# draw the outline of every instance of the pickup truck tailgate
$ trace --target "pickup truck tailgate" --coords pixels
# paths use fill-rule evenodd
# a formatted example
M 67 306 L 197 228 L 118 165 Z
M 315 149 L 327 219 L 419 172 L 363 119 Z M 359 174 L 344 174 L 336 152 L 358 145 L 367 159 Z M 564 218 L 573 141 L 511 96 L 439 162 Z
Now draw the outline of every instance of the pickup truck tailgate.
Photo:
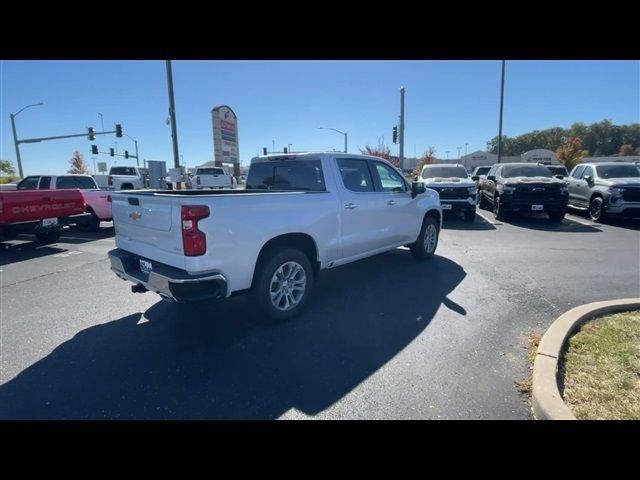
M 117 192 L 112 195 L 112 209 L 114 225 L 116 230 L 116 243 L 118 247 L 146 258 L 155 260 L 179 268 L 185 268 L 185 258 L 183 254 L 183 243 L 180 225 L 180 205 L 173 206 L 171 197 L 149 193 Z

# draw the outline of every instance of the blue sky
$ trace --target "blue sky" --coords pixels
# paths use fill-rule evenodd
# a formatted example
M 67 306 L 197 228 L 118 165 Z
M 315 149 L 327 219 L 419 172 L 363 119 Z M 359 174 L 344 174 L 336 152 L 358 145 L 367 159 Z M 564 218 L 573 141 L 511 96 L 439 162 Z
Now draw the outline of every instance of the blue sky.
M 173 61 L 173 71 L 179 145 L 184 163 L 191 167 L 213 159 L 211 108 L 221 104 L 229 105 L 237 113 L 241 162 L 246 164 L 265 147 L 278 150 L 291 143 L 294 151 L 343 149 L 343 135 L 317 127 L 329 127 L 348 132 L 348 145 L 350 153 L 383 139 L 396 155 L 399 147 L 391 143 L 392 127 L 398 123 L 400 108 L 399 86 L 405 86 L 405 156 L 420 155 L 429 145 L 434 146 L 438 157 L 454 158 L 467 147 L 468 153 L 482 148 L 498 132 L 500 61 Z M 43 101 L 46 105 L 28 108 L 15 118 L 19 139 L 82 133 L 90 126 L 101 131 L 99 112 L 103 115 L 105 130 L 113 130 L 114 123 L 122 124 L 124 132 L 137 140 L 141 159 L 173 161 L 170 129 L 167 125 L 168 101 L 165 61 L 0 61 L 0 159 L 16 160 L 9 115 L 27 105 Z M 567 127 L 577 121 L 590 123 L 608 118 L 616 124 L 640 123 L 640 61 L 507 61 L 503 133 L 512 137 L 538 128 Z M 63 173 L 74 150 L 79 150 L 92 169 L 91 142 L 86 137 L 20 145 L 24 174 Z M 104 134 L 95 140 L 101 152 L 113 147 L 135 153 L 132 140 Z M 136 161 L 100 154 L 95 160 L 121 165 Z

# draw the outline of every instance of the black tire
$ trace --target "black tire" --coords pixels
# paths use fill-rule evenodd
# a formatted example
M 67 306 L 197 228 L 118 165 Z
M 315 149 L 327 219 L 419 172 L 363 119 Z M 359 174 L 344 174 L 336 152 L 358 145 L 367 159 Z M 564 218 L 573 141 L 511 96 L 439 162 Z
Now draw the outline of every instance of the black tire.
M 121 185 L 121 190 L 133 190 L 133 184 L 129 183 L 125 183 Z
M 439 226 L 437 221 L 432 217 L 426 217 L 424 218 L 420 233 L 416 241 L 411 245 L 410 250 L 413 257 L 419 260 L 424 260 L 432 258 L 437 248 L 439 237 Z M 435 235 L 435 241 L 433 241 L 433 235 Z
M 79 227 L 81 231 L 88 232 L 95 232 L 99 231 L 100 227 L 100 223 L 101 221 L 96 215 L 94 212 L 91 212 L 91 217 L 90 221 L 83 225 Z
M 58 241 L 60 236 L 60 232 L 58 231 L 50 231 L 52 232 L 42 233 L 37 233 L 36 236 L 38 240 L 42 243 L 53 243 Z
M 464 220 L 468 222 L 473 222 L 475 219 L 476 213 L 475 209 L 471 210 L 468 210 L 464 212 Z
M 600 197 L 595 197 L 590 201 L 589 208 L 589 215 L 592 220 L 596 222 L 603 222 L 606 216 L 604 208 L 604 200 Z
M 308 300 L 314 284 L 313 270 L 310 262 L 306 255 L 297 249 L 284 247 L 279 249 L 266 252 L 260 260 L 256 274 L 253 292 L 254 298 L 264 313 L 274 320 L 283 321 L 298 315 L 304 308 Z M 291 283 L 283 286 L 284 282 L 279 282 L 275 274 L 279 271 L 285 275 L 292 274 L 288 279 Z M 301 292 L 295 287 L 304 287 L 299 298 L 295 292 Z M 287 307 L 291 300 L 296 302 L 294 307 Z M 302 268 L 304 275 L 296 268 L 295 264 Z M 272 291 L 275 287 L 275 297 L 272 302 Z M 281 298 L 276 298 L 279 291 Z M 303 284 L 295 283 L 304 280 Z
M 562 222 L 565 216 L 565 210 L 560 210 L 562 211 L 552 211 L 548 212 L 548 215 L 551 222 L 557 223 Z
M 501 203 L 500 197 L 494 197 L 493 211 L 495 219 L 501 221 L 502 221 L 506 219 L 507 213 Z
M 479 201 L 479 208 L 484 210 L 488 210 L 489 206 L 487 201 L 482 193 L 482 191 L 479 191 L 480 198 Z

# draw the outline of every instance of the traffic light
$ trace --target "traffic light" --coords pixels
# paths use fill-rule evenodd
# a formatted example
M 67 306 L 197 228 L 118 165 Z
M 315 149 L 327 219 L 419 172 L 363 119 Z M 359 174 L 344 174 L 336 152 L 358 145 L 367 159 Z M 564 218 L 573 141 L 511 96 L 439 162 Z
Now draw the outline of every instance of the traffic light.
M 127 150 L 125 150 L 124 153 L 124 158 L 127 159 L 129 158 L 129 154 Z
M 97 155 L 99 153 L 97 145 L 91 145 L 91 151 L 92 155 Z
M 114 153 L 114 148 L 110 148 L 110 156 L 113 157 L 115 152 Z
M 395 126 L 393 128 L 392 140 L 393 138 L 393 143 L 397 143 L 398 137 L 398 128 L 399 127 Z
M 288 151 L 287 147 L 285 147 L 284 146 L 283 151 L 286 155 L 288 152 Z
M 121 124 L 115 124 L 115 133 L 116 137 L 120 137 L 119 138 L 123 136 L 122 132 L 122 128 Z
M 94 141 L 95 139 L 95 131 L 93 127 L 88 127 L 88 138 L 90 141 Z

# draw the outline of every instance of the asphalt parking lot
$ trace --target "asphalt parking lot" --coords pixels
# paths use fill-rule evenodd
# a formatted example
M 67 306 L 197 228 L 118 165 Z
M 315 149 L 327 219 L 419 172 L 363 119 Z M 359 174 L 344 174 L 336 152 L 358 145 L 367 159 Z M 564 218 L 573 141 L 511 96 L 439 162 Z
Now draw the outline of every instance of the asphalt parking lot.
M 428 263 L 416 263 L 404 248 L 322 273 L 308 309 L 298 319 L 278 324 L 264 318 L 244 294 L 221 302 L 192 306 L 168 304 L 152 293 L 131 294 L 130 285 L 111 274 L 105 252 L 114 247 L 113 228 L 106 222 L 98 235 L 66 230 L 59 243 L 41 246 L 26 236 L 0 241 L 0 418 L 181 419 L 242 418 L 419 419 L 531 419 L 527 401 L 513 386 L 527 374 L 526 337 L 531 330 L 542 332 L 563 312 L 582 303 L 640 295 L 640 220 L 631 220 L 597 224 L 584 217 L 569 214 L 561 224 L 550 223 L 545 215 L 532 215 L 497 223 L 490 212 L 480 210 L 474 223 L 454 217 L 446 217 L 436 257 Z

